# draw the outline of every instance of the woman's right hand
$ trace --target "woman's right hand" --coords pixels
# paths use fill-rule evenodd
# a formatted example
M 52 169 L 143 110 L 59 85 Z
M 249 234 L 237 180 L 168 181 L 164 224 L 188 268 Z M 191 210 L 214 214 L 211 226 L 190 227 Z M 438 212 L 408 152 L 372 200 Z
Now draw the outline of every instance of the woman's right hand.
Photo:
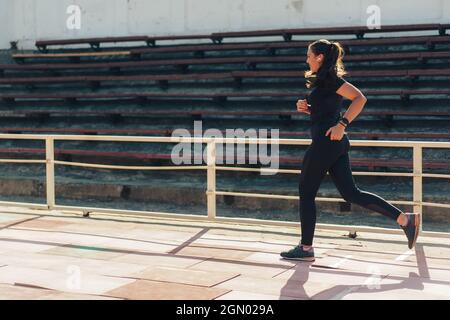
M 307 114 L 311 114 L 310 109 L 311 106 L 308 104 L 306 99 L 302 99 L 304 100 L 298 100 L 296 106 L 297 104 L 297 110 L 298 112 L 302 112 Z

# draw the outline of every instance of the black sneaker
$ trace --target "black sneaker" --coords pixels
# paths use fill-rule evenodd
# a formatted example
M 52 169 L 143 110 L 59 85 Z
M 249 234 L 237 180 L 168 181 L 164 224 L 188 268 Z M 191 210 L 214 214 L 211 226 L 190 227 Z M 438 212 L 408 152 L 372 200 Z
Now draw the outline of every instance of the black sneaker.
M 408 241 L 408 245 L 409 249 L 411 249 L 415 246 L 416 242 L 418 236 L 420 231 L 420 227 L 421 215 L 418 213 L 405 213 L 405 214 L 407 218 L 407 225 L 405 226 L 401 226 L 407 237 Z
M 280 253 L 282 254 L 279 255 L 284 259 L 292 260 L 305 261 L 311 262 L 315 261 L 314 253 L 314 249 L 312 249 L 308 251 L 303 250 L 303 246 L 299 245 L 289 251 Z

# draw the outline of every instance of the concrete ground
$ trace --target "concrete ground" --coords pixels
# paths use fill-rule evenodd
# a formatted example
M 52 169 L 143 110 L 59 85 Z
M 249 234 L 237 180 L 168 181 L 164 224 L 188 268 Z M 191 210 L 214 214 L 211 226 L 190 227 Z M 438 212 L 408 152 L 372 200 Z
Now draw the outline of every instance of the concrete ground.
M 270 227 L 259 225 L 241 225 L 228 223 L 189 221 L 170 219 L 91 214 L 91 218 L 83 218 L 72 213 L 57 211 L 44 211 L 2 206 L 0 210 L 0 299 L 96 299 L 241 300 L 246 299 L 267 300 L 292 299 L 450 299 L 450 238 L 432 238 L 420 237 L 415 250 L 408 250 L 404 236 L 369 233 L 358 233 L 357 239 L 349 239 L 343 231 L 317 231 L 315 242 L 316 261 L 312 263 L 297 263 L 279 259 L 279 252 L 290 248 L 298 242 L 298 229 L 290 227 Z

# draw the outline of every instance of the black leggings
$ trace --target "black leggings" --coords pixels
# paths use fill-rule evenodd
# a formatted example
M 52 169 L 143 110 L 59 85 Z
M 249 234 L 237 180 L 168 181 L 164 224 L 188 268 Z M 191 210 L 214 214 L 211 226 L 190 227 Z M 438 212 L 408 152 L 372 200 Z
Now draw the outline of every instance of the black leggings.
M 315 198 L 322 181 L 328 171 L 332 179 L 343 199 L 350 203 L 354 203 L 371 210 L 382 214 L 396 221 L 401 212 L 399 209 L 385 201 L 384 199 L 374 194 L 359 189 L 355 184 L 351 170 L 348 152 L 350 148 L 350 143 L 346 134 L 340 141 L 332 141 L 329 136 L 325 136 L 325 131 L 320 130 L 320 133 L 314 138 L 312 143 L 308 148 L 304 157 L 300 178 L 299 189 L 299 206 L 301 226 L 302 244 L 312 246 L 316 221 L 316 213 Z

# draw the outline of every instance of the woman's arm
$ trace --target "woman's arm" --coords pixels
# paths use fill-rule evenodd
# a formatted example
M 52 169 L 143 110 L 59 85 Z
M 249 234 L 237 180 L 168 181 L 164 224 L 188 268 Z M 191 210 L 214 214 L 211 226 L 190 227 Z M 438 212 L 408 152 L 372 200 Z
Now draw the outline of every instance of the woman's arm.
M 361 91 L 351 84 L 346 82 L 335 92 L 352 101 L 352 102 L 343 117 L 347 118 L 351 122 L 357 117 L 364 107 L 367 99 L 361 92 Z M 326 132 L 326 136 L 330 136 L 330 140 L 341 140 L 345 132 L 345 127 L 339 123 L 332 127 Z
M 335 92 L 347 99 L 351 100 L 352 102 L 344 115 L 344 117 L 348 119 L 350 123 L 356 118 L 363 109 L 367 99 L 358 88 L 347 82 L 346 82 Z

